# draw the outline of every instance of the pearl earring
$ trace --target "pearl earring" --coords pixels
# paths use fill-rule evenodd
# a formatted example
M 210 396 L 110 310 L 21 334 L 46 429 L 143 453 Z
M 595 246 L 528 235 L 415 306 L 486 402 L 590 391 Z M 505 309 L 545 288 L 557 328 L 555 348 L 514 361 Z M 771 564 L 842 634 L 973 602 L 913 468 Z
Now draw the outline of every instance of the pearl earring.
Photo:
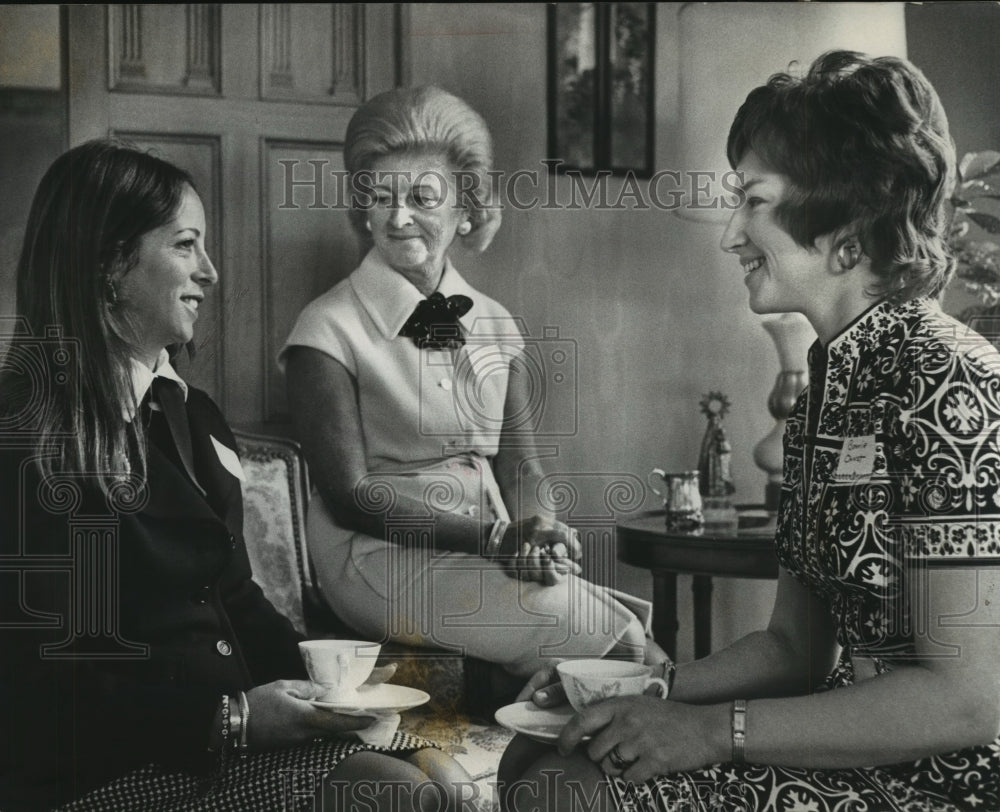
M 370 220 L 366 220 L 365 225 L 366 229 L 370 232 L 372 231 L 372 228 Z
M 464 236 L 468 235 L 472 229 L 472 224 L 468 221 L 464 221 L 458 226 L 457 231 L 459 235 Z

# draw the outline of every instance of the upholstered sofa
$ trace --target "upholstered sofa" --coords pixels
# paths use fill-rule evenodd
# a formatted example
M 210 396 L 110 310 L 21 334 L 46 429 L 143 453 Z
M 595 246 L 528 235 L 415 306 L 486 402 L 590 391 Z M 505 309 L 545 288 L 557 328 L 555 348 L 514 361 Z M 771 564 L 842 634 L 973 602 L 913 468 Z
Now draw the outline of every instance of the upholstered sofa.
M 315 583 L 306 543 L 305 519 L 310 493 L 308 470 L 297 442 L 283 435 L 279 429 L 253 427 L 235 431 L 244 473 L 245 535 L 254 576 L 269 599 L 302 633 L 310 637 L 357 637 L 326 605 Z M 482 809 L 494 808 L 492 786 L 498 760 L 512 734 L 493 723 L 490 699 L 485 690 L 489 683 L 485 664 L 446 651 L 437 652 L 388 644 L 383 647 L 383 659 L 395 662 L 400 666 L 392 681 L 426 690 L 432 698 L 426 706 L 403 714 L 403 728 L 431 739 L 461 762 L 476 782 Z

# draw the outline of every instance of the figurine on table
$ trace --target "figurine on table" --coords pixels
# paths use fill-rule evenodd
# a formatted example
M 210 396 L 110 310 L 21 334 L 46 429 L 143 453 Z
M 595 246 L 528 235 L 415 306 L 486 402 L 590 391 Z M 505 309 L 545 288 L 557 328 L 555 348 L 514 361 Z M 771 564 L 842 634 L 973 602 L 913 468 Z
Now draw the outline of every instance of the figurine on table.
M 727 436 L 722 422 L 730 407 L 729 399 L 720 392 L 713 391 L 705 395 L 700 402 L 701 409 L 709 421 L 702 443 L 699 461 L 700 492 L 703 498 L 705 523 L 736 521 L 736 512 L 729 499 L 735 490 L 732 479 L 731 468 L 732 447 Z

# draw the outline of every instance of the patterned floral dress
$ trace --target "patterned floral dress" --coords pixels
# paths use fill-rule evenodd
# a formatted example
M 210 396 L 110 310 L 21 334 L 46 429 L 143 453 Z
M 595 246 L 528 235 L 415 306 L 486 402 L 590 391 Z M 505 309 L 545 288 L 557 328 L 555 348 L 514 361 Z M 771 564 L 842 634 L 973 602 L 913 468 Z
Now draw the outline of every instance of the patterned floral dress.
M 1000 564 L 1000 356 L 988 342 L 942 312 L 934 300 L 918 299 L 897 306 L 883 301 L 867 311 L 825 347 L 815 343 L 809 354 L 810 383 L 787 422 L 782 496 L 775 539 L 780 564 L 829 606 L 843 654 L 820 690 L 836 690 L 860 679 L 862 661 L 874 678 L 915 659 L 914 635 L 905 599 L 914 578 L 932 578 L 935 567 Z M 906 763 L 865 768 L 825 770 L 722 764 L 699 771 L 662 776 L 642 786 L 610 781 L 622 810 L 775 810 L 779 812 L 822 812 L 826 810 L 1000 810 L 1000 738 L 992 743 Z

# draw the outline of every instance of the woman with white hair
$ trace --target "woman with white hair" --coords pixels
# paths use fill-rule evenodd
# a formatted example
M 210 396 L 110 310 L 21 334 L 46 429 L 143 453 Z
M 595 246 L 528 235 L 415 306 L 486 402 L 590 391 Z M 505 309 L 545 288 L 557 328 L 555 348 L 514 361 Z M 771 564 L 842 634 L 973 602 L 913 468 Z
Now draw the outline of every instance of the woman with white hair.
M 576 533 L 538 503 L 537 486 L 542 476 L 532 432 L 524 426 L 534 409 L 523 336 L 505 307 L 469 285 L 450 261 L 448 252 L 458 241 L 477 253 L 488 248 L 502 215 L 491 195 L 492 141 L 484 120 L 462 100 L 434 86 L 385 92 L 362 106 L 349 124 L 344 154 L 353 192 L 351 219 L 367 252 L 358 269 L 305 308 L 282 351 L 292 414 L 318 489 L 308 521 L 308 538 L 321 589 L 336 613 L 359 632 L 376 639 L 395 638 L 410 644 L 454 649 L 501 665 L 506 672 L 523 678 L 554 657 L 615 655 L 641 660 L 646 652 L 644 631 L 634 615 L 606 591 L 579 578 L 582 550 Z

